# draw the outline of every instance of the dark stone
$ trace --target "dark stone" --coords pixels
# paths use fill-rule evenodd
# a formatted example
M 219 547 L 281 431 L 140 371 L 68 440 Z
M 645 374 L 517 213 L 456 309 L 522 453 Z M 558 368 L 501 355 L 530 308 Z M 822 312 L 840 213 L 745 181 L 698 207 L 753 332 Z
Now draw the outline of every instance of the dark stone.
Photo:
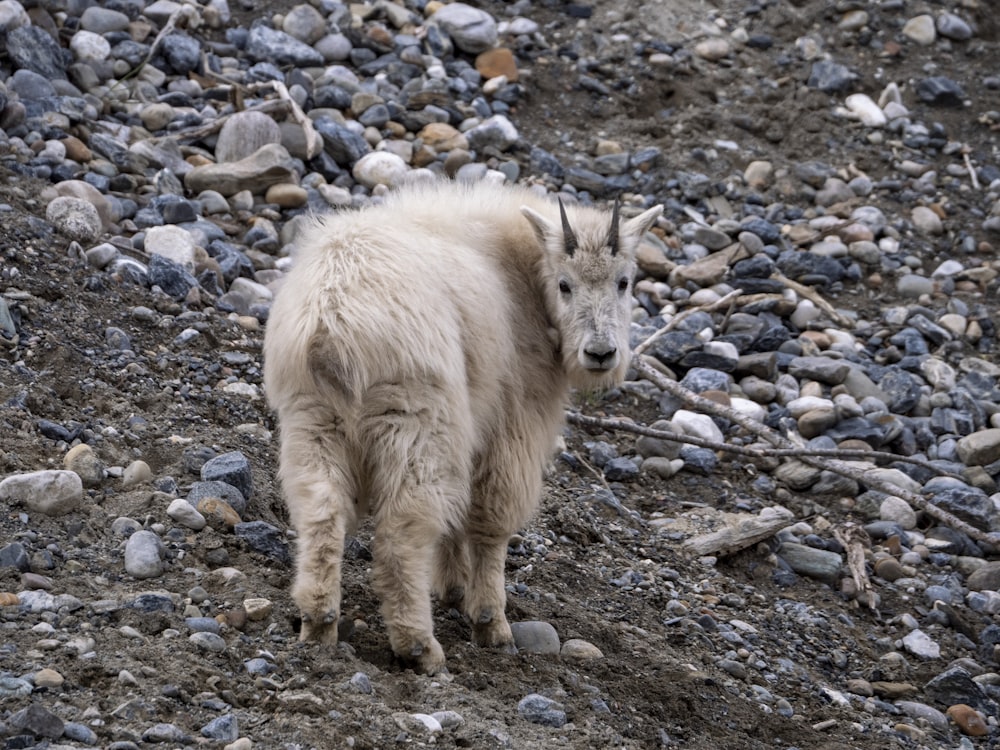
M 197 279 L 181 265 L 170 259 L 158 254 L 152 254 L 148 266 L 149 284 L 158 286 L 168 295 L 178 301 L 183 300 L 192 289 L 198 286 Z
M 713 450 L 690 445 L 684 445 L 680 451 L 680 457 L 684 462 L 684 468 L 705 475 L 709 475 L 716 470 L 718 463 L 718 458 Z
M 946 544 L 933 546 L 935 550 L 953 555 L 959 555 L 973 557 L 983 557 L 983 553 L 971 538 L 961 532 L 946 526 L 936 526 L 926 531 L 926 537 Z
M 246 54 L 253 60 L 259 62 L 269 62 L 279 65 L 293 65 L 299 67 L 322 66 L 324 62 L 322 55 L 310 46 L 282 31 L 271 28 L 262 22 L 256 22 L 250 30 L 246 44 Z
M 233 530 L 236 536 L 244 541 L 252 549 L 282 563 L 290 563 L 292 559 L 291 552 L 282 532 L 277 527 L 262 521 L 236 523 Z
M 214 740 L 231 742 L 237 739 L 239 736 L 237 717 L 232 714 L 227 714 L 222 716 L 217 717 L 201 728 L 200 732 L 202 736 Z
M 180 75 L 186 75 L 199 69 L 201 59 L 201 46 L 197 40 L 185 34 L 175 32 L 166 37 L 161 48 L 163 56 L 173 69 Z
M 6 52 L 12 63 L 14 68 L 28 69 L 50 80 L 66 80 L 67 58 L 57 42 L 43 29 L 34 25 L 29 25 L 12 29 L 6 36 Z
M 826 93 L 838 93 L 850 90 L 858 79 L 858 75 L 845 66 L 828 59 L 822 59 L 813 63 L 807 85 L 811 88 L 815 88 Z
M 665 334 L 655 341 L 650 350 L 651 354 L 667 364 L 674 364 L 678 362 L 689 352 L 698 351 L 702 348 L 704 342 L 692 333 L 678 330 L 674 330 Z
M 604 467 L 604 473 L 607 480 L 614 482 L 624 482 L 631 481 L 638 477 L 639 473 L 639 468 L 633 460 L 625 457 L 617 457 L 608 461 Z
M 364 138 L 343 126 L 326 117 L 318 117 L 313 124 L 323 138 L 325 151 L 341 166 L 351 167 L 360 158 L 371 151 L 371 147 Z
M 920 378 L 901 369 L 894 368 L 887 371 L 878 383 L 879 387 L 889 396 L 890 400 L 887 406 L 892 413 L 906 415 L 915 408 L 919 400 L 922 384 Z
M 932 76 L 918 82 L 916 86 L 916 93 L 921 100 L 933 106 L 952 107 L 961 107 L 966 97 L 965 93 L 960 84 L 944 76 Z
M 924 697 L 931 702 L 945 707 L 949 707 L 956 704 L 966 704 L 988 716 L 998 716 L 998 705 L 984 693 L 980 687 L 972 678 L 969 672 L 960 667 L 951 667 L 929 681 L 924 687 Z
M 789 250 L 781 253 L 776 260 L 776 265 L 785 276 L 803 283 L 811 283 L 828 285 L 843 279 L 845 272 L 843 266 L 835 259 L 804 251 Z
M 781 240 L 780 227 L 771 222 L 759 217 L 750 217 L 742 221 L 740 225 L 740 230 L 749 232 L 757 236 L 766 244 L 776 244 Z
M 0 568 L 7 567 L 11 567 L 15 568 L 21 572 L 26 572 L 30 570 L 30 561 L 24 547 L 18 542 L 13 542 L 0 548 Z
M 169 224 L 178 224 L 196 221 L 198 217 L 198 211 L 194 204 L 188 200 L 173 200 L 164 203 L 161 209 L 161 213 L 164 223 Z
M 983 491 L 969 487 L 952 487 L 937 492 L 932 496 L 931 501 L 940 508 L 956 516 L 960 519 L 981 530 L 988 532 L 991 528 L 991 521 L 996 515 L 992 503 Z
M 174 605 L 172 600 L 169 596 L 155 593 L 144 593 L 139 595 L 130 603 L 130 607 L 143 613 L 149 614 L 158 612 L 167 613 L 173 613 L 174 609 Z
M 201 467 L 200 474 L 203 481 L 207 482 L 220 481 L 233 486 L 241 493 L 244 498 L 249 499 L 253 493 L 253 482 L 251 468 L 247 457 L 239 451 L 232 451 L 214 457 L 206 461 Z
M 60 738 L 64 731 L 64 721 L 38 703 L 33 703 L 26 707 L 16 712 L 6 722 L 10 728 L 20 732 L 26 732 L 37 737 L 52 739 Z

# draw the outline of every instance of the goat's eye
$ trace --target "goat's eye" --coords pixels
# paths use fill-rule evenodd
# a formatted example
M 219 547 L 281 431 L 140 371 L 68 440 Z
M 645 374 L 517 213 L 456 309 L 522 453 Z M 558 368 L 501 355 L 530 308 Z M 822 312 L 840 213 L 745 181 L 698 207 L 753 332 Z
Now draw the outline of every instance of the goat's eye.
M 571 292 L 571 288 L 569 283 L 565 279 L 559 280 L 559 291 L 564 295 L 569 295 Z
M 619 293 L 624 294 L 628 290 L 629 286 L 629 279 L 622 277 L 618 282 L 618 289 Z

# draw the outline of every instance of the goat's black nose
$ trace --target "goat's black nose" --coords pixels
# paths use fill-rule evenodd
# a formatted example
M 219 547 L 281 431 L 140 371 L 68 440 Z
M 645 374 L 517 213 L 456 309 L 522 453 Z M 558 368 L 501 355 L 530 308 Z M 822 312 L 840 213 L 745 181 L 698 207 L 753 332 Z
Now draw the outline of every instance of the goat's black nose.
M 617 352 L 616 346 L 593 346 L 585 350 L 585 354 L 598 365 L 603 366 L 612 361 Z

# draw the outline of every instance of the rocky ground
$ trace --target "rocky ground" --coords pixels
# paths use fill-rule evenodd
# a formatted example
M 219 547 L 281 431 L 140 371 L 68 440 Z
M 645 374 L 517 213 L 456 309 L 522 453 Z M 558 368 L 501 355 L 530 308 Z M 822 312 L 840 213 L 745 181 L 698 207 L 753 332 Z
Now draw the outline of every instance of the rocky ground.
M 996 322 L 1000 232 L 1000 27 L 986 0 L 849 2 L 716 0 L 476 3 L 477 11 L 415 0 L 394 4 L 126 1 L 25 4 L 0 0 L 0 508 L 0 734 L 6 747 L 378 747 L 434 744 L 447 747 L 924 748 L 997 746 L 999 710 L 1000 434 Z M 668 210 L 643 249 L 634 332 L 645 358 L 657 371 L 607 395 L 578 394 L 572 409 L 702 440 L 701 446 L 574 421 L 548 478 L 539 517 L 510 543 L 508 616 L 517 626 L 517 656 L 474 649 L 462 618 L 442 608 L 435 617 L 450 673 L 428 679 L 394 664 L 366 575 L 371 530 L 363 527 L 349 549 L 340 647 L 296 643 L 297 617 L 288 595 L 293 544 L 276 479 L 276 428 L 261 395 L 260 346 L 272 285 L 292 260 L 296 228 L 310 211 L 365 205 L 405 178 L 433 174 L 526 182 L 570 200 L 603 201 L 621 193 L 628 211 L 663 202 Z M 852 450 L 853 477 L 808 462 L 720 450 L 757 447 L 777 433 L 810 450 Z

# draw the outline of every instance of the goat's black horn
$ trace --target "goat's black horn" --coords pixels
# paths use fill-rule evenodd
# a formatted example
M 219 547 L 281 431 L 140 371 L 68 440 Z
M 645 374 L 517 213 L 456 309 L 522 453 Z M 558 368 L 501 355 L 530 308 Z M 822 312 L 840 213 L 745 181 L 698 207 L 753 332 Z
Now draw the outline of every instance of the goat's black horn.
M 561 199 L 557 199 L 559 204 L 562 228 L 566 253 L 572 257 L 577 247 L 577 240 L 568 220 L 563 203 Z
M 616 197 L 613 207 L 611 223 L 609 233 L 608 242 L 612 255 L 617 254 L 619 247 L 619 219 L 620 199 Z

